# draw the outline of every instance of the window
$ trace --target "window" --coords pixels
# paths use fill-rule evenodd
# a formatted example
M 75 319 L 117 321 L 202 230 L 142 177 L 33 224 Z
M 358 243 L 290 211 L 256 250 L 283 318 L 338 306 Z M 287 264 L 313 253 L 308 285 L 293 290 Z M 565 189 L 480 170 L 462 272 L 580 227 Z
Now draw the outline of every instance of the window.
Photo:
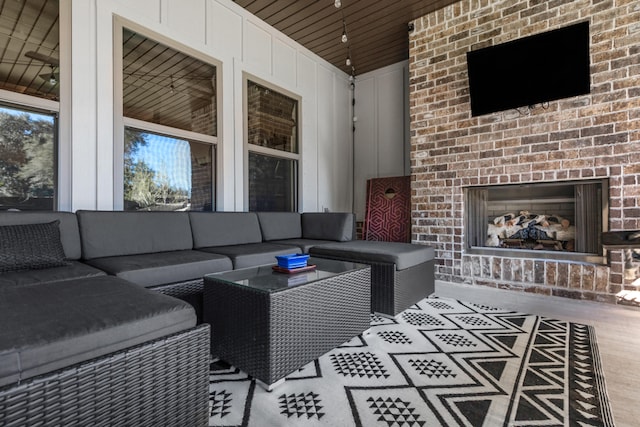
M 125 129 L 124 186 L 125 210 L 211 210 L 212 178 L 212 145 L 162 135 L 128 127 Z
M 248 155 L 248 207 L 250 211 L 297 211 L 298 167 L 300 158 L 298 120 L 299 98 L 283 94 L 271 87 L 247 79 L 246 84 L 247 127 Z
M 41 210 L 54 210 L 55 181 L 55 140 L 56 118 L 53 114 L 38 113 L 14 108 L 0 107 L 0 209 Z
M 208 63 L 123 27 L 123 108 L 124 142 L 123 192 L 124 210 L 214 210 L 215 145 L 217 141 L 216 67 Z
M 59 110 L 59 5 L 58 0 L 24 0 L 19 2 L 3 2 L 0 15 L 0 91 L 0 166 L 0 209 L 41 210 L 52 210 L 56 208 L 56 154 L 58 127 L 57 114 Z

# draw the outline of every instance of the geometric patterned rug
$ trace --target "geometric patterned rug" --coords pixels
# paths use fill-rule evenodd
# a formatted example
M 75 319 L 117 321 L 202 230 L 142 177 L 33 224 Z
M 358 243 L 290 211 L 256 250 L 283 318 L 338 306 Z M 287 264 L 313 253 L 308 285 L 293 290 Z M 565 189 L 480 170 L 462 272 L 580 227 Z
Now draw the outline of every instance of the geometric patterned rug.
M 614 426 L 593 327 L 443 298 L 427 298 L 393 318 L 372 315 L 370 329 L 288 376 L 285 382 L 268 393 L 244 373 L 220 361 L 210 364 L 210 426 L 373 426 L 392 427 L 417 426 Z

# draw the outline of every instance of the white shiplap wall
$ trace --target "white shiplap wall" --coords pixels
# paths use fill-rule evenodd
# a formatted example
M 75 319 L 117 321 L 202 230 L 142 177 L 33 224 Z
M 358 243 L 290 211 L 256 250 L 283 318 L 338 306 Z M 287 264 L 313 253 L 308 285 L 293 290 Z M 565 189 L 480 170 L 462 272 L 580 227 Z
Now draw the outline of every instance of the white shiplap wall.
M 168 40 L 187 47 L 218 62 L 222 72 L 219 88 L 221 99 L 221 125 L 219 129 L 219 144 L 218 209 L 223 210 L 245 210 L 243 193 L 245 174 L 243 167 L 244 144 L 243 140 L 242 81 L 243 73 L 248 73 L 302 96 L 301 171 L 300 211 L 351 211 L 353 206 L 353 147 L 350 98 L 347 75 L 258 19 L 229 0 L 93 0 L 81 1 L 61 0 L 61 8 L 70 14 L 70 25 L 61 29 L 61 39 L 70 38 L 70 46 L 62 46 L 61 58 L 69 57 L 69 68 L 61 67 L 62 79 L 68 79 L 71 89 L 68 95 L 61 94 L 61 110 L 68 109 L 67 119 L 61 121 L 61 135 L 69 134 L 69 139 L 59 142 L 66 157 L 60 160 L 60 182 L 69 182 L 68 188 L 60 188 L 60 210 L 119 208 L 117 192 L 121 147 L 114 146 L 114 135 L 119 128 L 113 114 L 120 101 L 114 94 L 114 67 L 119 64 L 114 52 L 114 17 L 141 29 L 146 29 Z
M 356 154 L 356 161 L 354 167 L 354 211 L 358 220 L 363 220 L 366 213 L 366 183 L 368 179 L 381 177 L 404 176 L 410 174 L 409 155 L 410 150 L 408 108 L 408 62 L 405 61 L 358 76 L 355 85 L 355 102 L 354 113 L 356 117 L 354 139 L 354 150 Z

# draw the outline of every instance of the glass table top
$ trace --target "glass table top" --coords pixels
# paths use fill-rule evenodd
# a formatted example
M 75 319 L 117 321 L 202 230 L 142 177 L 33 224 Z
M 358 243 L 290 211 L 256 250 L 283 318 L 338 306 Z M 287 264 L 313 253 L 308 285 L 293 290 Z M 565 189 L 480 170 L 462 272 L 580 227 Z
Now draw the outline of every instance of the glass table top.
M 347 272 L 368 267 L 368 265 L 350 262 L 331 260 L 311 257 L 308 261 L 307 265 L 315 265 L 316 269 L 301 272 L 289 273 L 285 273 L 274 271 L 272 267 L 276 264 L 242 269 L 219 273 L 206 274 L 204 278 L 209 278 L 239 286 L 244 286 L 267 292 L 272 292 L 306 284 L 332 277 Z

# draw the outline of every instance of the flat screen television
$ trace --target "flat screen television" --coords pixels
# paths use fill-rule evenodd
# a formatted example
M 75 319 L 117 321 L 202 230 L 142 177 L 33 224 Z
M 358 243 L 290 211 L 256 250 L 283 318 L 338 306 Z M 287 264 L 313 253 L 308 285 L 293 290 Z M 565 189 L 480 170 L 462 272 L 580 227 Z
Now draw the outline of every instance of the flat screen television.
M 493 46 L 467 52 L 467 61 L 472 115 L 476 116 L 526 106 L 530 106 L 554 100 L 590 93 L 589 22 L 582 22 L 573 25 Z

